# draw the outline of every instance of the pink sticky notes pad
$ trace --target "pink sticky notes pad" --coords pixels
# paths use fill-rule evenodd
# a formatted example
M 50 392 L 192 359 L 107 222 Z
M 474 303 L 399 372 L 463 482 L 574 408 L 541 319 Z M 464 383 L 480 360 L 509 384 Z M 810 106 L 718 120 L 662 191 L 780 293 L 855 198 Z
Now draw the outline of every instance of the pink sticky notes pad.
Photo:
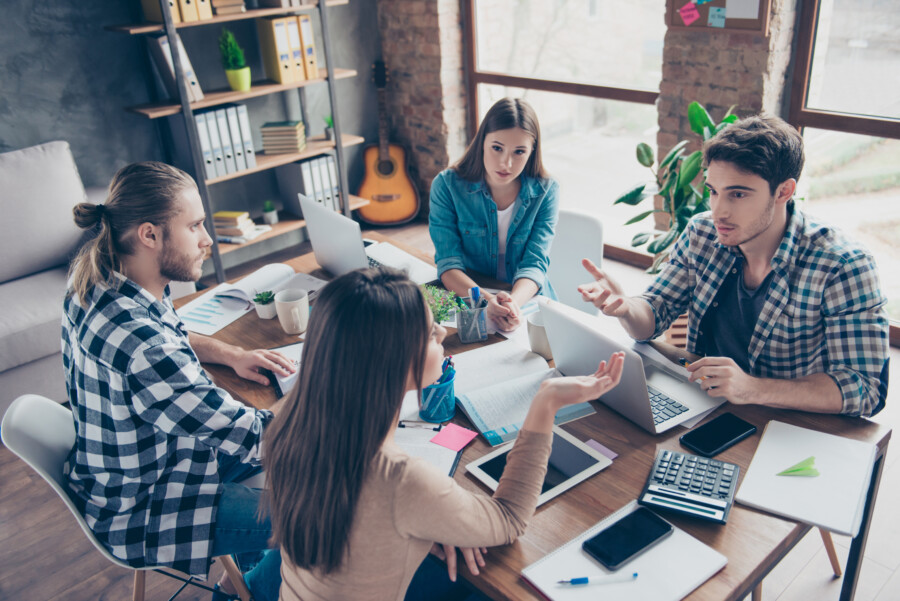
M 688 2 L 679 9 L 679 13 L 686 27 L 690 25 L 701 17 L 695 4 L 692 2 Z
M 449 423 L 437 434 L 430 441 L 457 452 L 464 448 L 469 442 L 477 436 L 476 432 L 459 426 L 455 424 Z
M 597 451 L 611 460 L 613 460 L 619 455 L 607 447 L 596 441 L 591 438 L 584 443 L 588 446 L 592 448 Z

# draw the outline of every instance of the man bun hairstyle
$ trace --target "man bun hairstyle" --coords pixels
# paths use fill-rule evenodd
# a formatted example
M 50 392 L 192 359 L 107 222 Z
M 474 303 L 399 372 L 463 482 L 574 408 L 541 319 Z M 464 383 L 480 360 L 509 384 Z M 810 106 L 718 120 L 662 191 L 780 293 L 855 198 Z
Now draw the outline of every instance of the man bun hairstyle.
M 767 181 L 773 195 L 780 184 L 790 179 L 798 180 L 804 164 L 803 140 L 798 130 L 778 117 L 763 115 L 759 115 L 746 118 L 729 125 L 704 144 L 703 151 L 704 166 L 708 167 L 714 161 L 728 162 L 745 172 L 754 174 Z

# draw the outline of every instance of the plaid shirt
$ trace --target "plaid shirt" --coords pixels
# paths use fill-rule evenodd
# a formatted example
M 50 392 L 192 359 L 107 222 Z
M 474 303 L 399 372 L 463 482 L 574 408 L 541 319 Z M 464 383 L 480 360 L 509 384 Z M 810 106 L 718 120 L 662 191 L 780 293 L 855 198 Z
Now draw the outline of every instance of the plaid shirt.
M 889 356 L 889 327 L 874 260 L 868 252 L 833 229 L 813 222 L 793 204 L 784 237 L 771 262 L 774 275 L 749 345 L 750 374 L 759 377 L 790 379 L 825 372 L 835 381 L 843 397 L 843 414 L 871 416 L 883 407 L 887 391 L 887 368 Z M 718 243 L 715 228 L 709 212 L 695 217 L 674 246 L 668 261 L 655 281 L 642 296 L 651 304 L 655 317 L 654 338 L 662 334 L 675 318 L 688 310 L 687 350 L 699 354 L 705 348 L 704 339 L 716 333 L 701 331 L 701 322 L 741 251 Z
M 259 464 L 262 430 L 273 414 L 246 407 L 211 382 L 189 344 L 186 329 L 177 316 L 167 293 L 162 302 L 133 282 L 116 273 L 121 283 L 118 290 L 95 286 L 85 307 L 70 290 L 65 300 L 62 327 L 62 350 L 68 390 L 76 427 L 76 442 L 66 464 L 70 493 L 97 538 L 115 556 L 135 567 L 166 566 L 204 578 L 208 571 L 217 506 L 221 490 L 217 469 L 217 452 L 239 457 L 242 462 Z

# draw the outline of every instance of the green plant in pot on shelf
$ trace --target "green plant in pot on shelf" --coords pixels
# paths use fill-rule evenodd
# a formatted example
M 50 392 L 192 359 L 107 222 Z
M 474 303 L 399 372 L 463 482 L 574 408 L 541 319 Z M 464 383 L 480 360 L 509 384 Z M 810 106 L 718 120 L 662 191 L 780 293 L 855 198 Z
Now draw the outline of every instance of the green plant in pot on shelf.
M 253 299 L 255 309 L 258 316 L 262 319 L 273 319 L 276 315 L 276 309 L 274 301 L 275 293 L 272 291 L 264 291 L 257 293 Z
M 323 116 L 323 120 L 325 124 L 324 132 L 326 140 L 330 141 L 335 139 L 334 124 L 333 119 L 331 115 Z
M 274 202 L 270 200 L 265 200 L 262 207 L 264 224 L 272 225 L 277 224 L 279 220 L 278 213 Z
M 218 41 L 223 66 L 231 89 L 235 91 L 246 91 L 250 89 L 251 85 L 251 80 L 250 67 L 246 65 L 244 53 L 243 49 L 239 46 L 233 33 L 227 29 L 223 29 Z
M 633 237 L 631 244 L 636 248 L 646 244 L 646 250 L 654 255 L 654 260 L 647 273 L 658 273 L 671 248 L 694 215 L 709 210 L 709 192 L 705 185 L 705 172 L 702 168 L 702 151 L 698 150 L 686 155 L 686 148 L 690 140 L 682 140 L 672 148 L 656 168 L 653 149 L 645 143 L 637 144 L 636 155 L 638 162 L 651 170 L 655 180 L 637 186 L 616 199 L 614 203 L 636 206 L 648 198 L 653 202 L 656 195 L 661 198 L 661 207 L 644 211 L 627 221 L 625 225 L 637 223 L 656 213 L 664 213 L 667 217 L 668 229 L 639 233 Z M 716 124 L 703 106 L 693 101 L 688 108 L 688 117 L 691 129 L 705 142 L 728 125 L 736 121 L 738 117 L 732 113 L 733 105 L 720 123 Z

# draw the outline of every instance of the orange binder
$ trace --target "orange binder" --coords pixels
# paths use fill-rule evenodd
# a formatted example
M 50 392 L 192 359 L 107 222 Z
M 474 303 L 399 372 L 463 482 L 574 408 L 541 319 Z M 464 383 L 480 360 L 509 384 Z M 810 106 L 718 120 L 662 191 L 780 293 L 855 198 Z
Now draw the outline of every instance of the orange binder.
M 182 19 L 182 21 L 187 22 L 198 21 L 199 17 L 196 0 L 178 0 Z
M 305 74 L 307 79 L 315 79 L 319 77 L 315 47 L 315 41 L 310 16 L 306 15 L 300 15 L 296 18 L 299 20 L 301 40 L 303 47 Z
M 298 20 L 293 16 L 285 18 L 287 30 L 290 53 L 290 60 L 294 78 L 294 81 L 302 81 L 306 80 L 305 70 L 303 56 L 303 46 L 301 42 Z
M 163 23 L 164 21 L 161 11 L 159 0 L 141 0 L 142 8 L 145 20 L 149 22 Z M 181 17 L 179 8 L 175 0 L 168 0 L 171 14 L 174 23 L 181 23 Z
M 196 3 L 199 20 L 205 20 L 213 18 L 213 13 L 211 4 L 211 0 L 194 0 Z
M 257 24 L 262 55 L 267 77 L 279 83 L 291 83 L 295 81 L 294 72 L 290 58 L 290 51 L 286 21 L 286 17 L 271 17 L 257 19 Z

